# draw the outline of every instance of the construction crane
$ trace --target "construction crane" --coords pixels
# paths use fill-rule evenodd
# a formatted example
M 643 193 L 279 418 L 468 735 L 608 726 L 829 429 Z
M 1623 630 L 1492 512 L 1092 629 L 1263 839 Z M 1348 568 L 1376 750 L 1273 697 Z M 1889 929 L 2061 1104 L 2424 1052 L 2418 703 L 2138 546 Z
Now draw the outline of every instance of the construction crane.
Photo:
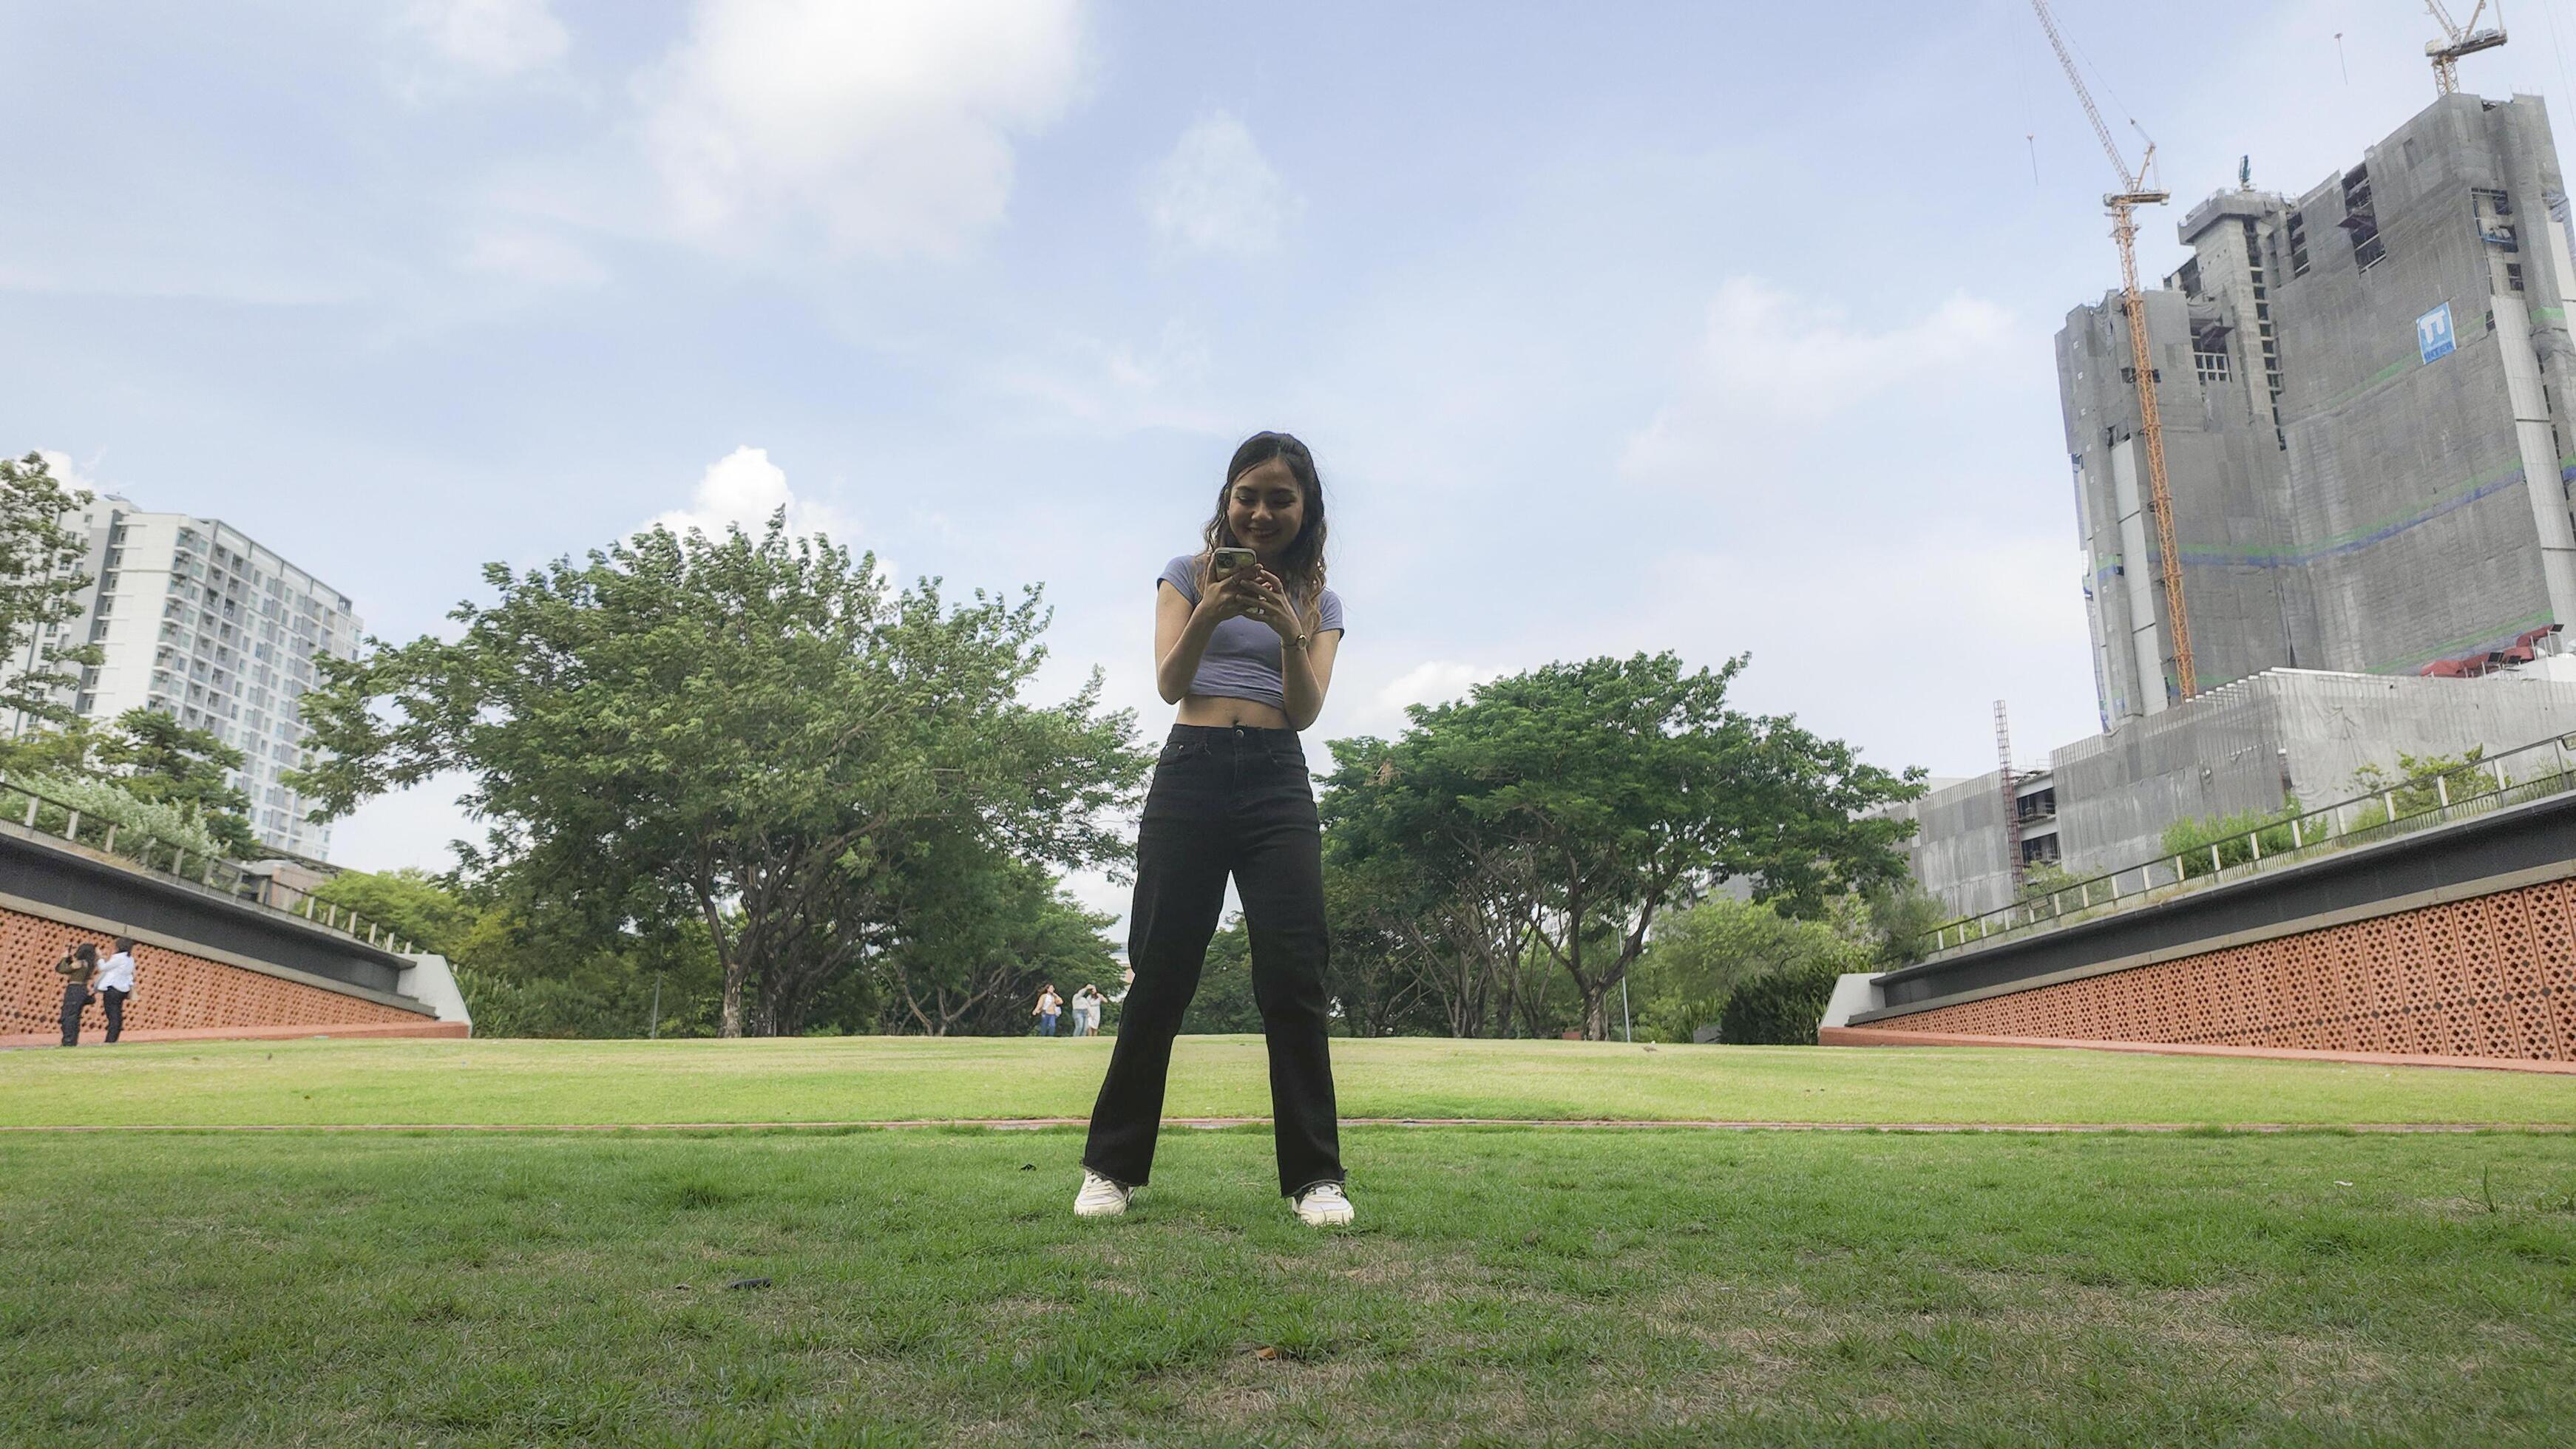
M 2181 563 L 2172 523 L 2171 496 L 2164 450 L 2156 383 L 2134 253 L 2135 206 L 2168 202 L 2171 193 L 2147 185 L 2156 147 L 2150 138 L 2138 168 L 2132 172 L 2095 104 L 2045 0 L 2031 0 L 2033 8 L 2103 148 L 2121 181 L 2121 189 L 2102 198 L 2113 221 L 2112 235 L 2118 244 L 2122 273 L 2122 306 L 2128 329 L 2139 412 L 2139 435 L 2146 458 L 2150 498 L 2160 555 L 2160 574 L 2179 697 L 2188 700 L 2197 693 L 2191 641 L 2182 586 Z
M 2482 31 L 2475 28 L 2487 5 L 2487 0 L 2479 0 L 2465 27 L 2454 22 L 2440 0 L 2426 0 L 2426 8 L 2447 34 L 2447 41 L 2427 42 L 2426 51 L 2435 73 L 2438 94 L 2448 95 L 2457 93 L 2457 61 L 2463 56 L 2504 45 L 2508 39 L 2502 23 L 2500 0 L 2496 26 Z

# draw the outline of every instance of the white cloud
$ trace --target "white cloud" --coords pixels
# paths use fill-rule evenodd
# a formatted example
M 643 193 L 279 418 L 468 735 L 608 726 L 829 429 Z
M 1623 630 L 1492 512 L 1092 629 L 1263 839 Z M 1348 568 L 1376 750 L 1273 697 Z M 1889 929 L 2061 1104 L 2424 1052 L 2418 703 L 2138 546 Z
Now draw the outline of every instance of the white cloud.
M 1247 128 L 1236 117 L 1221 111 L 1194 122 L 1155 169 L 1143 200 L 1145 213 L 1159 241 L 1178 250 L 1255 255 L 1273 250 L 1303 205 L 1264 156 Z
M 1431 660 L 1417 664 L 1379 689 L 1374 696 L 1375 713 L 1400 722 L 1405 706 L 1413 704 L 1438 704 L 1464 698 L 1474 687 L 1502 677 L 1508 670 L 1445 660 Z
M 1969 365 L 1992 360 L 2030 341 L 2016 336 L 2009 313 L 1991 303 L 1959 293 L 1916 321 L 1874 331 L 1855 325 L 1837 308 L 1804 302 L 1751 277 L 1734 277 L 1722 284 L 1709 307 L 1705 332 L 1686 368 L 1680 394 L 1626 445 L 1621 467 L 1630 477 L 1694 476 L 1714 457 L 1741 457 L 1770 438 L 1817 435 L 1819 422 L 1899 388 L 1958 379 Z
M 742 445 L 706 468 L 687 508 L 666 512 L 650 521 L 684 535 L 693 528 L 718 537 L 733 525 L 756 536 L 779 509 L 785 508 L 789 529 L 798 534 L 823 532 L 841 545 L 854 543 L 855 523 L 826 504 L 798 497 L 790 487 L 784 470 L 770 460 L 767 449 Z
M 521 228 L 506 227 L 481 231 L 471 238 L 458 263 L 463 270 L 541 286 L 582 287 L 598 285 L 607 279 L 607 271 L 579 245 L 558 236 Z
M 1230 428 L 1227 411 L 1209 400 L 1214 351 L 1203 333 L 1185 321 L 1173 319 L 1148 343 L 1068 333 L 1055 339 L 1053 345 L 1012 358 L 991 371 L 991 385 L 1017 402 L 1041 404 L 1042 412 L 1015 406 L 1012 414 L 1037 425 L 1062 424 L 1084 432 L 1114 436 L 1153 427 L 1222 435 Z
M 570 34 L 552 12 L 550 0 L 413 0 L 405 15 L 407 26 L 425 38 L 438 55 L 459 67 L 496 77 L 514 75 L 559 61 L 569 48 Z
M 86 490 L 96 494 L 105 494 L 114 491 L 93 476 L 67 454 L 56 450 L 36 449 L 37 453 L 46 463 L 48 473 L 67 490 Z
M 837 0 L 698 0 L 688 38 L 637 86 L 647 108 L 645 140 L 682 228 L 704 241 L 743 246 L 787 225 L 816 224 L 833 250 L 882 256 L 952 255 L 1001 217 L 1012 186 L 1015 138 L 1042 129 L 1072 103 L 1082 74 L 1082 33 L 1076 0 L 885 0 L 863 5 Z

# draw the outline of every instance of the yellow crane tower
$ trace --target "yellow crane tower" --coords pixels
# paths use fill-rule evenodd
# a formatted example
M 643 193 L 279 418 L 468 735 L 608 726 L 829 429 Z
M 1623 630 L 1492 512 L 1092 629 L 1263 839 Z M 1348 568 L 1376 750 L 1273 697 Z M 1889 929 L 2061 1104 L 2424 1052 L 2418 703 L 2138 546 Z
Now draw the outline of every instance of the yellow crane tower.
M 2505 44 L 2507 39 L 2502 23 L 2500 0 L 2496 27 L 2481 31 L 2475 28 L 2487 5 L 2487 0 L 2479 0 L 2465 27 L 2454 22 L 2440 0 L 2426 0 L 2426 7 L 2447 34 L 2447 41 L 2427 42 L 2426 51 L 2435 73 L 2438 93 L 2446 96 L 2457 92 L 2456 62 L 2463 56 Z
M 2137 170 L 2131 171 L 2090 95 L 2045 0 L 2031 0 L 2035 12 L 2099 140 L 2121 180 L 2121 189 L 2102 198 L 2112 220 L 2122 268 L 2122 305 L 2129 335 L 2140 418 L 2139 434 L 2146 460 L 2150 499 L 2160 556 L 2160 578 L 2179 694 L 2186 701 L 2197 693 L 2192 648 L 2182 586 L 2181 563 L 2174 533 L 2156 383 L 2134 253 L 2135 206 L 2169 201 L 2170 192 L 2146 185 L 2156 148 L 2150 138 Z

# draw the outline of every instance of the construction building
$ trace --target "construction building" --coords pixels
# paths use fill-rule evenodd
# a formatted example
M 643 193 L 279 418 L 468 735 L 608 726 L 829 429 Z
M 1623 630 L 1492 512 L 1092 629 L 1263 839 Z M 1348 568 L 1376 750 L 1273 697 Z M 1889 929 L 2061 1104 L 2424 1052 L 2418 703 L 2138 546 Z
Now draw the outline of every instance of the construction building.
M 2118 293 L 2072 311 L 2056 341 L 2064 424 L 2086 566 L 2084 589 L 2103 734 L 2053 751 L 2047 769 L 1992 773 L 1936 790 L 1913 804 L 1915 875 L 1962 913 L 2004 906 L 2027 870 L 2052 865 L 2081 878 L 2157 857 L 2174 822 L 2329 803 L 2356 793 L 2355 771 L 2478 748 L 2504 750 L 2576 728 L 2576 662 L 2558 631 L 2576 618 L 2576 536 L 2567 481 L 2576 475 L 2576 361 L 2566 317 L 2576 283 L 2568 204 L 2542 101 L 2445 94 L 2344 170 L 2293 197 L 2237 186 L 2190 209 L 2178 230 L 2192 257 L 2141 297 L 2197 693 L 2185 699 L 2162 576 L 2128 319 Z
M 88 552 L 77 568 L 90 581 L 79 596 L 80 615 L 25 642 L 26 666 L 46 644 L 87 641 L 102 647 L 103 663 L 83 670 L 63 701 L 86 720 L 104 724 L 137 707 L 159 711 L 243 751 L 244 763 L 227 780 L 250 798 L 249 823 L 265 846 L 317 862 L 327 856 L 330 828 L 305 819 L 315 804 L 284 785 L 282 775 L 302 762 L 306 733 L 297 700 L 318 682 L 317 657 L 355 658 L 362 629 L 348 598 L 219 520 L 139 510 L 124 498 L 105 494 L 66 516 L 65 523 L 88 538 Z M 35 727 L 32 720 L 7 716 L 0 723 L 13 736 Z
M 2530 658 L 2557 624 L 2576 619 L 2576 541 L 2568 492 L 2576 378 L 2565 307 L 2576 286 L 2567 223 L 2568 203 L 2541 99 L 2491 100 L 2446 94 L 2345 170 L 2292 197 L 2242 188 L 2214 195 L 2184 216 L 2179 235 L 2194 255 L 2143 299 L 2197 685 L 2203 691 L 2277 667 L 2377 674 L 2481 673 L 2494 657 Z M 2072 311 L 2057 341 L 2064 424 L 2087 563 L 2085 589 L 2104 728 L 2164 711 L 2181 699 L 2138 432 L 2140 408 L 2126 318 L 2116 297 Z

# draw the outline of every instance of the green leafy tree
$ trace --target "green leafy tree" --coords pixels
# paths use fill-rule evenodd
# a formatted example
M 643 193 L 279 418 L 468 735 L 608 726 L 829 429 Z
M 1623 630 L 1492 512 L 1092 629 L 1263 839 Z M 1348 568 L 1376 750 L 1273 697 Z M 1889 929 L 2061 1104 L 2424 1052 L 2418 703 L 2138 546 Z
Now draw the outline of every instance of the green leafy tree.
M 1540 906 L 1529 849 L 1514 839 L 1496 835 L 1460 796 L 1415 788 L 1411 755 L 1420 741 L 1358 737 L 1332 743 L 1336 765 L 1322 799 L 1328 912 L 1334 923 L 1335 956 L 1402 972 L 1405 981 L 1378 981 L 1372 987 L 1385 1012 L 1401 1012 L 1409 1003 L 1436 1009 L 1447 1034 L 1461 1038 L 1506 1033 L 1534 983 L 1531 976 L 1554 968 L 1533 959 Z
M 1213 936 L 1197 988 L 1180 1029 L 1189 1034 L 1260 1033 L 1263 1027 L 1250 970 L 1250 935 L 1247 923 L 1238 914 Z
M 1801 980 L 1821 974 L 1829 981 L 1843 973 L 1872 969 L 1872 948 L 1830 921 L 1789 919 L 1763 904 L 1715 896 L 1669 918 L 1638 961 L 1633 986 L 1641 1036 L 1668 1042 L 1690 1042 L 1701 1027 L 1723 1022 L 1724 1040 L 1742 1040 L 1734 1030 L 1740 1015 L 1733 1004 L 1748 983 L 1783 974 Z
M 1859 900 L 1863 924 L 1856 934 L 1869 945 L 1879 970 L 1893 970 L 1922 959 L 1933 930 L 1956 917 L 1956 912 L 1909 875 L 1862 892 Z
M 43 455 L 31 452 L 15 461 L 0 458 L 0 715 L 13 717 L 19 727 L 70 726 L 76 717 L 61 695 L 78 683 L 78 669 L 100 662 L 100 650 L 86 641 L 60 642 L 46 632 L 80 614 L 79 595 L 93 580 L 78 569 L 86 556 L 89 539 L 63 522 L 66 514 L 92 500 L 87 491 L 68 488 L 52 476 Z M 61 768 L 78 762 L 64 760 L 58 747 L 43 758 L 25 758 L 26 744 L 0 743 L 0 766 Z
M 944 849 L 926 849 L 901 872 L 902 882 L 894 891 L 886 948 L 880 958 L 887 1028 L 928 1034 L 1018 1035 L 1033 1028 L 1030 1009 L 1041 985 L 1051 981 L 1068 1000 L 1083 983 L 1114 991 L 1120 976 L 1109 942 L 1100 933 L 1117 918 L 1087 911 L 1039 867 L 981 850 L 962 838 L 951 838 Z M 844 1014 L 852 1029 L 875 1026 L 875 1021 L 854 1011 Z
M 95 761 L 119 787 L 143 800 L 165 804 L 195 818 L 235 858 L 254 858 L 263 850 L 248 820 L 249 797 L 226 780 L 244 764 L 244 754 L 206 730 L 185 727 L 171 715 L 137 707 L 118 717 L 113 727 L 96 738 Z
M 1871 807 L 1921 794 L 1919 769 L 1900 777 L 1860 762 L 1847 745 L 1812 735 L 1787 717 L 1751 716 L 1728 707 L 1726 693 L 1745 660 L 1691 672 L 1668 653 L 1553 665 L 1479 687 L 1468 701 L 1409 711 L 1413 728 L 1380 756 L 1366 787 L 1410 792 L 1432 811 L 1454 800 L 1485 860 L 1533 905 L 1533 940 L 1577 990 L 1585 1035 L 1606 1039 L 1610 999 L 1642 951 L 1659 913 L 1725 880 L 1743 877 L 1787 915 L 1816 914 L 1836 895 L 1893 880 L 1906 868 L 1899 847 L 1913 823 L 1861 814 Z
M 423 952 L 459 960 L 483 913 L 451 887 L 421 869 L 407 867 L 384 873 L 345 871 L 313 889 L 313 898 L 382 925 Z
M 1127 848 L 1103 817 L 1132 800 L 1148 761 L 1133 745 L 1133 715 L 1099 709 L 1099 675 L 1061 706 L 1032 706 L 1018 695 L 1044 658 L 1039 591 L 948 606 L 932 580 L 896 595 L 878 579 L 873 558 L 787 532 L 782 509 L 761 534 L 646 531 L 608 549 L 521 574 L 494 563 L 484 572 L 496 602 L 459 605 L 455 640 L 427 637 L 324 664 L 326 684 L 303 701 L 320 762 L 291 783 L 322 802 L 319 819 L 346 813 L 363 799 L 453 768 L 474 777 L 463 803 L 489 826 L 485 843 L 464 849 L 463 868 L 598 934 L 696 919 L 722 968 L 721 1032 L 790 1034 L 881 945 L 902 862 L 922 843 L 955 831 L 1021 860 L 1067 868 L 1113 861 Z

